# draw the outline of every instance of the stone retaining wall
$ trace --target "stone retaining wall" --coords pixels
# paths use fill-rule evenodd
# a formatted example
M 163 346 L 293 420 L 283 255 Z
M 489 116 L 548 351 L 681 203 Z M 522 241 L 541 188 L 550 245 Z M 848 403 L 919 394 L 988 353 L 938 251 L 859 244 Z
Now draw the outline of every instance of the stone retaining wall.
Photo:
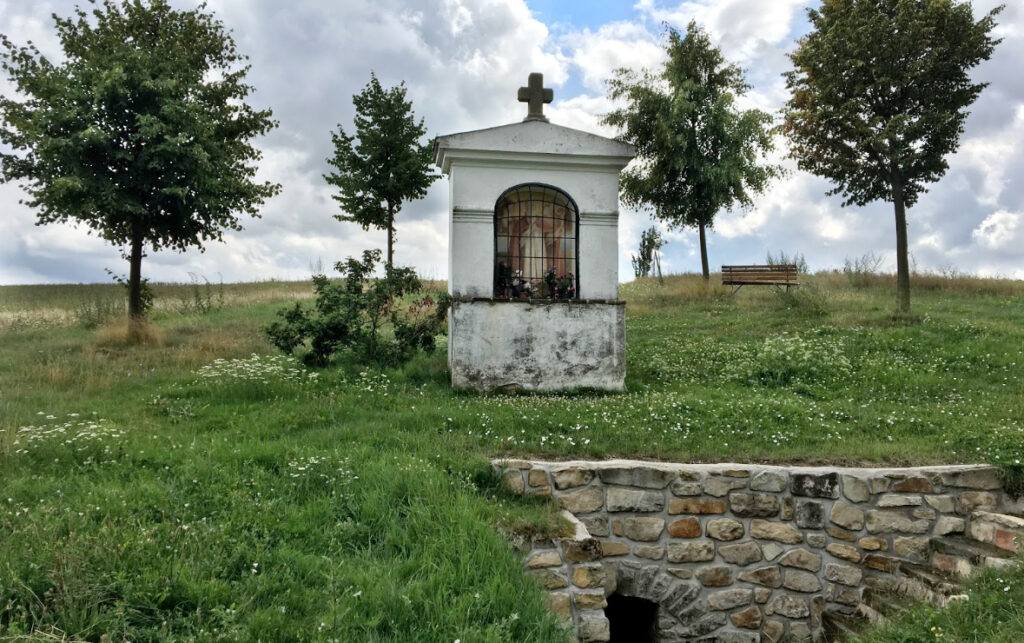
M 822 468 L 724 464 L 693 465 L 621 461 L 599 462 L 536 462 L 507 460 L 495 462 L 507 489 L 519 494 L 551 496 L 577 525 L 575 537 L 531 542 L 525 567 L 548 590 L 552 610 L 572 623 L 581 641 L 608 641 L 607 597 L 614 593 L 647 599 L 658 604 L 658 641 L 694 641 L 749 642 L 817 639 L 825 611 L 852 614 L 860 606 L 865 588 L 890 585 L 900 565 L 950 565 L 930 548 L 930 539 L 965 533 L 971 512 L 1001 510 L 1006 501 L 997 469 L 985 466 L 867 469 Z

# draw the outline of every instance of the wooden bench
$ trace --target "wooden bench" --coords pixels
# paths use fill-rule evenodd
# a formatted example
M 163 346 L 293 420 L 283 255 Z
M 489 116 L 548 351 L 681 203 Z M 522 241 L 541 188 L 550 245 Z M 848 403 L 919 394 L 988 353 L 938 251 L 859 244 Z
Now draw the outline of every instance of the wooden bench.
M 799 286 L 797 279 L 797 266 L 792 264 L 784 264 L 780 265 L 722 265 L 722 284 L 735 286 L 734 293 L 745 285 L 770 285 L 779 288 L 785 286 L 787 291 L 792 287 Z

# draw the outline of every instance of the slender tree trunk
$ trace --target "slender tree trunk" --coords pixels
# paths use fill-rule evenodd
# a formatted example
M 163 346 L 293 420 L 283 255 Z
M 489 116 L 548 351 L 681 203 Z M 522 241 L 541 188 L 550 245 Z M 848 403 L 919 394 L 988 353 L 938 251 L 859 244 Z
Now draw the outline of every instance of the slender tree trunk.
M 389 203 L 388 206 L 387 233 L 388 237 L 387 242 L 387 268 L 393 268 L 393 255 L 394 233 L 394 206 Z
M 908 252 L 908 241 L 904 192 L 902 179 L 897 172 L 893 172 L 891 186 L 895 212 L 896 234 L 897 282 L 897 304 L 899 313 L 910 313 L 910 282 Z
M 131 321 L 140 320 L 145 317 L 142 301 L 141 266 L 143 254 L 143 241 L 141 231 L 133 228 L 129 261 L 130 261 L 129 284 L 128 311 Z
M 706 239 L 706 231 L 704 223 L 699 223 L 699 236 L 701 257 L 702 273 L 703 278 L 706 282 L 710 280 L 710 277 L 708 261 Z

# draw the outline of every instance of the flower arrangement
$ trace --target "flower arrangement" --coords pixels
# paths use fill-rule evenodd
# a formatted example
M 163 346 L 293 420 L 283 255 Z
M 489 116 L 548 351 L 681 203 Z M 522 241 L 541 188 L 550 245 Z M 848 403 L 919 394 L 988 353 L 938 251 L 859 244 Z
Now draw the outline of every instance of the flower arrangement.
M 548 296 L 553 299 L 569 299 L 574 298 L 576 293 L 575 284 L 575 278 L 572 272 L 558 276 L 556 267 L 552 267 L 545 272 L 544 279 Z

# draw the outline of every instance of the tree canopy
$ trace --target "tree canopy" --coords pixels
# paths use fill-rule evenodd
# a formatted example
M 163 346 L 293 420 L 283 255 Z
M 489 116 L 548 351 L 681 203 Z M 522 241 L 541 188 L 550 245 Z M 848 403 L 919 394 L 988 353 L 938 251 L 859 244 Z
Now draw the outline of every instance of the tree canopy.
M 406 88 L 404 82 L 390 89 L 384 89 L 375 75 L 371 73 L 371 79 L 361 93 L 352 96 L 356 112 L 354 119 L 354 136 L 347 135 L 339 123 L 338 133 L 332 133 L 335 154 L 327 162 L 337 169 L 323 178 L 341 191 L 332 197 L 341 204 L 342 214 L 336 215 L 337 220 L 359 223 L 365 230 L 371 227 L 387 230 L 387 266 L 393 266 L 393 248 L 395 237 L 395 219 L 404 201 L 423 198 L 429 187 L 438 176 L 430 172 L 432 150 L 429 142 L 420 142 L 426 133 L 422 118 L 418 123 L 414 117 L 411 102 L 406 100 Z
M 673 228 L 696 227 L 700 234 L 702 269 L 705 279 L 709 277 L 705 230 L 711 227 L 719 210 L 752 205 L 752 195 L 763 191 L 781 169 L 763 162 L 763 155 L 773 149 L 770 115 L 760 110 L 738 110 L 735 100 L 749 89 L 740 67 L 727 63 L 719 50 L 712 45 L 708 36 L 692 21 L 684 34 L 668 28 L 667 61 L 659 74 L 618 69 L 609 84 L 610 99 L 627 104 L 605 116 L 604 122 L 620 129 L 622 138 L 636 146 L 638 162 L 621 175 L 621 196 L 627 205 L 652 208 L 656 217 Z
M 249 67 L 221 23 L 202 9 L 176 11 L 164 0 L 91 0 L 92 12 L 77 8 L 71 18 L 54 17 L 65 60 L 51 62 L 32 44 L 19 47 L 1 35 L 0 63 L 22 96 L 0 97 L 0 140 L 13 151 L 0 154 L 0 176 L 7 181 L 18 180 L 30 196 L 26 204 L 38 210 L 38 223 L 80 222 L 123 250 L 129 261 L 129 314 L 142 316 L 141 263 L 145 248 L 183 250 L 222 238 L 224 228 L 241 229 L 237 213 L 259 216 L 258 206 L 280 189 L 276 184 L 253 182 L 259 153 L 248 141 L 276 126 L 269 111 L 254 110 L 243 102 L 253 88 L 242 82 Z
M 786 106 L 783 128 L 792 143 L 792 152 L 800 168 L 831 180 L 836 186 L 829 194 L 841 194 L 845 204 L 862 206 L 877 199 L 894 203 L 897 238 L 897 290 L 900 311 L 909 311 L 910 301 L 906 207 L 914 205 L 929 183 L 938 181 L 948 168 L 946 156 L 957 149 L 967 115 L 967 110 L 986 85 L 970 81 L 969 70 L 990 57 L 998 41 L 990 37 L 1000 6 L 975 22 L 970 4 L 943 0 L 825 0 L 820 9 L 808 11 L 812 29 L 790 56 L 796 69 L 785 75 L 791 96 Z

